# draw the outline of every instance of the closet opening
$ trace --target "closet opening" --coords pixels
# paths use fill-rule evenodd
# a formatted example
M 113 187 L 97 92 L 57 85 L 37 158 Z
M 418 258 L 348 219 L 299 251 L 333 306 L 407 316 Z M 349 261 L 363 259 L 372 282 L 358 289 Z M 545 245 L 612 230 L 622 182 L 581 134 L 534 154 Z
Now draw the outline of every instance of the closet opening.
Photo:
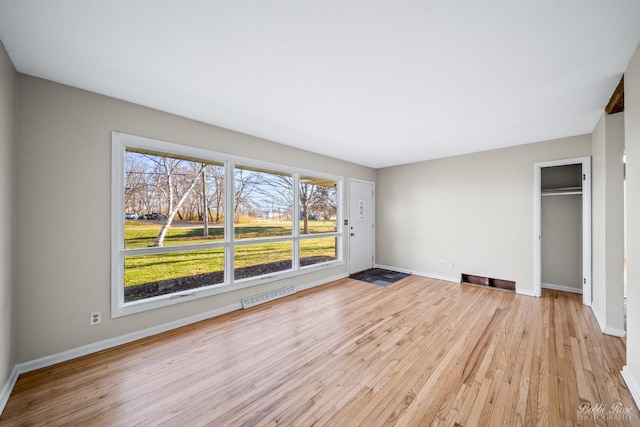
M 535 243 L 534 254 L 534 294 L 539 297 L 543 288 L 583 294 L 584 305 L 591 305 L 591 207 L 590 158 L 577 158 L 535 164 L 534 173 L 534 208 L 535 228 L 534 239 Z

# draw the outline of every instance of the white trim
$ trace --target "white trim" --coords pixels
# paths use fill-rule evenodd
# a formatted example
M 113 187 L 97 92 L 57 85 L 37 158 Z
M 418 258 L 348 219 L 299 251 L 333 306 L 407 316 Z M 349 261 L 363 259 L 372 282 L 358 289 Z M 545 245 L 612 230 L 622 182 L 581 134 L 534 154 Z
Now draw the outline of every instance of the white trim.
M 231 170 L 235 171 L 235 163 L 232 158 L 224 162 L 225 171 L 224 178 L 224 197 L 225 201 L 224 212 L 225 218 L 233 218 L 234 212 L 233 212 L 235 188 L 235 174 L 226 173 Z M 234 240 L 234 227 L 224 226 L 225 255 L 224 262 L 224 284 L 234 283 L 235 246 L 228 243 Z
M 516 284 L 516 294 L 533 297 L 540 297 L 541 295 L 536 294 L 536 292 L 532 290 L 519 288 Z
M 607 335 L 623 338 L 627 337 L 626 336 L 626 331 L 620 329 L 608 327 L 607 325 L 602 332 Z
M 582 220 L 583 230 L 582 234 L 583 242 L 582 258 L 583 270 L 583 304 L 591 307 L 592 299 L 592 263 L 591 254 L 592 250 L 591 211 L 591 156 L 575 158 L 534 163 L 534 177 L 533 181 L 534 187 L 533 191 L 534 197 L 534 233 L 533 237 L 534 243 L 534 255 L 533 259 L 534 265 L 534 286 L 532 294 L 537 297 L 541 296 L 542 283 L 541 240 L 542 219 L 541 208 L 541 169 L 544 167 L 550 167 L 577 164 L 582 164 L 582 172 L 586 178 L 583 182 L 582 187 Z
M 415 271 L 397 267 L 380 264 L 375 264 L 375 268 L 380 268 L 397 271 L 399 272 L 416 275 L 429 278 L 456 283 L 460 283 L 460 277 L 445 276 L 429 273 Z M 534 291 L 528 290 L 524 290 L 517 287 L 514 293 L 527 296 L 539 297 L 539 295 L 535 295 Z
M 385 265 L 376 263 L 374 266 L 376 268 L 380 268 L 399 272 L 409 274 L 430 278 L 438 280 L 446 281 L 456 283 L 460 283 L 460 278 L 458 277 L 445 276 L 405 269 L 403 268 Z
M 227 161 L 232 161 L 240 166 L 261 168 L 260 169 L 272 170 L 276 169 L 280 172 L 295 173 L 331 180 L 336 180 L 336 178 L 345 179 L 341 176 L 317 171 L 268 161 L 263 161 L 251 158 L 215 151 L 209 149 L 196 147 L 180 143 L 176 143 L 145 137 L 138 136 L 116 131 L 112 131 L 112 141 L 114 137 L 124 146 L 129 146 L 148 150 L 152 152 L 159 152 L 176 155 L 181 157 L 188 156 L 203 160 L 211 161 L 219 164 L 223 164 Z
M 292 234 L 293 238 L 292 247 L 293 254 L 292 255 L 292 269 L 296 270 L 300 268 L 299 256 L 300 254 L 300 241 L 299 243 L 300 232 L 300 175 L 294 172 L 293 177 L 293 194 L 292 196 L 294 201 L 292 208 L 292 216 L 293 214 L 292 223 Z M 336 222 L 336 229 L 338 225 Z
M 112 135 L 111 230 L 111 317 L 115 318 L 240 289 L 260 285 L 268 282 L 305 274 L 311 270 L 336 267 L 344 264 L 342 230 L 339 225 L 342 221 L 344 202 L 342 195 L 343 182 L 345 177 L 217 152 L 206 149 L 126 134 L 113 131 Z M 234 190 L 234 168 L 238 165 L 277 171 L 292 174 L 294 185 L 294 215 L 292 223 L 292 236 L 250 239 L 244 240 L 234 240 L 232 223 L 225 226 L 225 242 L 203 243 L 157 248 L 126 249 L 122 237 L 124 233 L 124 208 L 123 185 L 125 151 L 127 147 L 175 155 L 181 158 L 194 158 L 225 165 L 225 218 L 233 218 Z M 136 301 L 125 302 L 124 293 L 124 258 L 128 256 L 205 249 L 209 248 L 224 248 L 225 257 L 224 282 L 185 291 L 161 295 Z M 303 236 L 299 235 L 299 210 L 298 195 L 300 174 L 335 181 L 338 204 L 336 215 L 337 231 Z M 236 246 L 263 244 L 288 241 L 292 242 L 292 268 L 286 271 L 238 280 L 234 280 L 234 250 Z M 313 267 L 309 266 L 299 267 L 300 240 L 320 238 L 337 238 L 337 259 Z
M 460 277 L 444 276 L 430 273 L 415 271 L 397 267 L 380 264 L 375 264 L 375 268 L 380 268 L 397 271 L 399 272 L 416 275 L 429 278 L 456 283 L 460 283 Z M 537 296 L 531 291 L 518 289 L 516 285 L 516 293 L 529 296 Z
M 342 273 L 344 274 L 337 275 L 330 278 L 325 279 L 314 282 L 301 285 L 296 285 L 295 287 L 296 291 L 301 291 L 333 282 L 342 279 L 349 277 L 350 276 L 346 273 Z
M 542 268 L 541 255 L 541 236 L 542 232 L 541 207 L 541 168 L 543 167 L 536 163 L 534 166 L 534 187 L 533 191 L 534 197 L 534 234 L 533 238 L 534 242 L 534 255 L 533 260 L 534 264 L 533 269 L 534 273 L 533 288 L 532 292 L 525 295 L 541 297 L 541 272 Z M 516 285 L 516 292 L 519 293 L 519 292 Z
M 596 304 L 591 304 L 591 309 L 602 332 L 604 332 L 604 330 L 606 326 L 606 322 L 604 318 L 597 307 Z
M 569 286 L 546 283 L 543 282 L 541 285 L 542 288 L 566 292 L 581 294 L 583 293 L 582 289 L 571 287 Z
M 119 237 L 124 235 L 124 221 L 121 214 L 124 210 L 124 197 L 122 193 L 122 189 L 124 185 L 124 142 L 118 132 L 112 132 L 111 157 L 111 249 L 110 254 L 111 258 L 110 297 L 112 318 L 120 316 L 121 306 L 124 301 L 124 286 L 121 278 L 124 278 L 124 241 Z
M 587 178 L 583 180 L 582 191 L 582 213 L 583 239 L 582 243 L 583 251 L 583 259 L 582 259 L 584 283 L 583 286 L 583 305 L 591 306 L 593 301 L 592 290 L 592 216 L 591 218 L 592 206 L 591 175 L 591 157 L 585 157 L 582 163 L 582 173 Z
M 590 307 L 603 334 L 619 337 L 623 338 L 626 337 L 626 331 L 615 328 L 612 328 L 606 325 L 606 320 L 594 303 Z
M 622 368 L 621 374 L 633 398 L 638 409 L 640 409 L 640 386 L 638 382 L 631 371 L 627 364 Z
M 19 374 L 17 364 L 13 369 L 10 375 L 5 384 L 0 392 L 0 415 L 1 415 L 7 403 L 13 389 L 16 383 Z
M 58 353 L 15 365 L 11 374 L 0 393 L 0 415 L 4 409 L 17 380 L 19 375 L 39 369 L 111 348 L 155 335 L 235 311 L 242 309 L 242 303 L 234 303 L 222 308 L 180 319 L 160 325 L 133 332 L 120 336 L 96 342 Z M 310 283 L 295 286 L 296 291 L 301 291 L 349 277 L 344 273 L 329 278 Z
M 338 260 L 301 267 L 298 271 L 289 270 L 235 281 L 233 285 L 228 285 L 223 283 L 205 287 L 148 298 L 140 301 L 132 301 L 121 307 L 117 316 L 112 313 L 112 317 L 118 317 L 184 302 L 238 290 L 268 283 L 279 280 L 285 280 L 294 277 L 298 277 L 308 273 L 325 269 L 335 268 L 344 265 L 344 261 Z M 324 236 L 319 234 L 318 238 Z
M 21 363 L 17 365 L 19 374 L 28 372 L 46 367 L 100 351 L 104 350 L 162 333 L 184 326 L 225 314 L 242 308 L 241 303 L 235 303 L 225 307 L 155 326 L 116 337 L 100 341 L 75 348 L 27 362 Z

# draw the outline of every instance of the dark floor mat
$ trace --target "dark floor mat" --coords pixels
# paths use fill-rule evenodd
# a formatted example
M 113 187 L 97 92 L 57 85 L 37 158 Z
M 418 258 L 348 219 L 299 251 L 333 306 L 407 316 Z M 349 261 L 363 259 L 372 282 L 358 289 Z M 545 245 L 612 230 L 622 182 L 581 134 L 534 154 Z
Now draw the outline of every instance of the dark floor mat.
M 382 286 L 386 286 L 397 281 L 410 276 L 410 274 L 402 273 L 384 269 L 374 268 L 350 275 L 350 278 L 371 283 Z

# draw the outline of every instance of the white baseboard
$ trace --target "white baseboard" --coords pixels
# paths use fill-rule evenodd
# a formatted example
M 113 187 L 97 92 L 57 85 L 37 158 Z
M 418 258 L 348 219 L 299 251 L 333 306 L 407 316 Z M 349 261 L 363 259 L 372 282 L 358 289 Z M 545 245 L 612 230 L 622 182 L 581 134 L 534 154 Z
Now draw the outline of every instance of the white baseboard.
M 563 285 L 559 285 L 547 283 L 541 283 L 541 287 L 543 288 L 560 291 L 575 293 L 581 294 L 583 293 L 582 289 L 567 286 Z
M 380 268 L 392 270 L 409 274 L 412 274 L 429 278 L 451 282 L 460 283 L 460 277 L 455 277 L 438 275 L 434 274 L 410 270 L 397 267 L 380 264 L 375 264 L 375 268 Z M 523 295 L 536 297 L 535 293 L 531 290 L 527 290 L 519 289 L 516 285 L 516 293 Z
M 222 315 L 242 308 L 242 303 L 235 303 L 225 307 L 192 316 L 134 332 L 120 336 L 93 343 L 31 361 L 23 363 L 17 365 L 19 374 L 31 371 L 107 349 L 161 333 L 204 320 Z M 296 290 L 302 290 L 323 284 L 346 277 L 348 276 L 345 274 L 303 285 L 296 286 Z
M 608 335 L 623 338 L 627 337 L 626 336 L 626 331 L 620 329 L 608 327 L 607 325 L 602 331 L 603 333 Z
M 534 297 L 540 297 L 532 290 L 519 288 L 516 284 L 516 294 Z
M 604 328 L 606 327 L 606 322 L 604 318 L 595 304 L 592 303 L 591 308 L 592 311 L 602 332 L 604 332 Z
M 14 367 L 10 375 L 5 384 L 0 392 L 0 415 L 1 415 L 7 403 L 19 375 L 17 366 Z
M 318 281 L 306 284 L 300 285 L 295 286 L 296 291 L 300 291 L 308 289 L 325 284 L 342 279 L 350 276 L 346 273 L 343 274 L 337 275 L 330 278 L 325 279 Z
M 148 337 L 194 323 L 234 311 L 242 308 L 241 303 L 235 303 L 225 307 L 152 327 L 120 336 L 96 342 L 27 362 L 21 363 L 17 365 L 19 375 L 25 373 L 83 356 Z
M 219 316 L 242 308 L 242 303 L 235 303 L 225 307 L 181 319 L 145 329 L 120 336 L 96 342 L 27 362 L 16 364 L 7 382 L 2 389 L 0 396 L 0 414 L 4 408 L 20 374 L 43 368 L 66 361 L 148 337 L 211 318 Z M 346 273 L 319 281 L 296 286 L 296 290 L 304 290 L 347 277 Z
M 629 367 L 626 365 L 622 368 L 621 374 L 635 402 L 636 406 L 640 409 L 640 386 L 638 382 L 635 378 Z
M 602 332 L 603 333 L 608 335 L 625 338 L 626 336 L 626 331 L 615 328 L 610 327 L 606 325 L 606 321 L 604 317 L 599 310 L 596 305 L 592 303 L 590 307 L 593 313 Z
M 430 273 L 421 272 L 397 267 L 384 265 L 380 264 L 375 264 L 375 267 L 399 272 L 409 274 L 416 275 L 429 278 L 457 283 L 460 283 L 460 277 L 455 277 L 438 275 Z

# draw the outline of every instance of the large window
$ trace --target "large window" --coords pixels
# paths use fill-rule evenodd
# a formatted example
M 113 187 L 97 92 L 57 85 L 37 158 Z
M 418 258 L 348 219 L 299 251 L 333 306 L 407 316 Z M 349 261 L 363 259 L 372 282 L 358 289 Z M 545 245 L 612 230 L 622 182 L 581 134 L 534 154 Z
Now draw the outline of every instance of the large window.
M 119 316 L 194 298 L 237 289 L 341 262 L 341 234 L 337 226 L 340 214 L 341 186 L 340 178 L 208 151 L 114 132 L 112 136 L 113 152 L 113 209 L 112 316 Z

